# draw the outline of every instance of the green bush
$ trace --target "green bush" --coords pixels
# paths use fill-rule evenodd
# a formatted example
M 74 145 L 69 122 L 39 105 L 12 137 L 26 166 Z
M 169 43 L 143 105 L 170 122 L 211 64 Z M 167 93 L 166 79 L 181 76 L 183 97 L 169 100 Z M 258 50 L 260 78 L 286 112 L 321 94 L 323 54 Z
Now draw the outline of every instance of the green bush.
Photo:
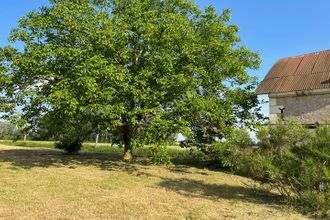
M 251 138 L 249 132 L 245 129 L 241 130 L 234 130 L 228 138 L 224 141 L 218 142 L 213 145 L 209 149 L 208 153 L 213 160 L 218 163 L 225 168 L 229 168 L 234 171 L 237 171 L 241 169 L 242 162 L 245 152 L 250 152 L 255 144 Z
M 329 165 L 330 157 L 330 127 L 320 127 L 313 132 L 294 122 L 288 121 L 266 127 L 260 127 L 257 133 L 258 143 L 254 144 L 246 130 L 235 130 L 227 140 L 214 144 L 213 147 L 208 147 L 208 152 L 213 154 L 213 158 L 219 162 L 224 167 L 230 168 L 234 172 L 249 177 L 267 184 L 276 189 L 290 200 L 309 207 L 326 215 L 329 215 L 330 173 Z
M 239 147 L 229 145 L 227 142 L 219 142 L 215 144 L 212 152 L 213 157 L 212 155 L 213 160 L 220 164 L 222 167 L 231 169 L 233 171 L 237 170 L 237 166 L 240 164 L 237 161 L 238 157 L 239 158 L 241 159 L 242 149 L 238 148 Z
M 79 152 L 82 146 L 82 142 L 80 140 L 76 139 L 64 139 L 59 142 L 55 143 L 55 147 L 63 150 L 69 154 L 75 154 Z
M 293 121 L 286 121 L 288 122 L 279 121 L 277 125 L 273 125 L 261 127 L 258 128 L 257 137 L 259 141 L 258 145 L 261 151 L 265 153 L 275 153 L 281 155 L 286 151 L 292 149 L 293 147 L 305 144 L 309 142 L 311 138 L 311 132 L 309 131 L 301 125 Z
M 149 153 L 148 153 L 152 163 L 158 165 L 170 165 L 171 163 L 171 157 L 165 146 L 153 146 L 149 148 Z
M 264 181 L 268 183 L 288 198 L 310 207 L 315 210 L 319 210 L 325 213 L 329 210 L 329 190 L 330 182 L 329 157 L 330 159 L 329 148 L 330 132 L 328 127 L 319 127 L 314 133 L 300 125 L 293 122 L 282 122 L 277 125 L 261 129 L 258 134 L 259 140 L 259 151 L 253 152 L 251 163 L 243 161 L 246 166 L 250 167 L 247 171 L 252 178 L 260 178 L 261 175 Z M 259 170 L 258 175 L 252 171 L 256 169 Z
M 225 142 L 228 146 L 243 149 L 251 149 L 255 144 L 253 140 L 251 138 L 250 134 L 247 129 L 239 129 L 241 130 L 235 129 L 227 139 Z

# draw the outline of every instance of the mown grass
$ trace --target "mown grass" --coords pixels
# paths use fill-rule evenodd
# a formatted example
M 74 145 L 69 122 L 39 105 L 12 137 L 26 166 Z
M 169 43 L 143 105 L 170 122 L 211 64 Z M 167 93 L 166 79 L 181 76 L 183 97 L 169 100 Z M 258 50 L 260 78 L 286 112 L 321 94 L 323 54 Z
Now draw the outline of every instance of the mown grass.
M 19 146 L 23 147 L 40 148 L 54 148 L 54 142 L 50 141 L 20 141 L 4 140 L 0 140 L 0 144 L 8 146 Z
M 164 167 L 151 165 L 147 160 L 141 158 L 133 163 L 123 163 L 120 159 L 122 155 L 115 152 L 99 153 L 83 152 L 78 155 L 66 155 L 58 150 L 36 147 L 36 143 L 28 143 L 35 148 L 4 146 L 0 146 L 0 219 L 141 219 L 305 219 L 306 217 L 287 207 L 279 196 L 268 191 L 258 190 L 252 186 L 256 183 L 249 179 L 217 171 L 207 169 L 178 165 Z

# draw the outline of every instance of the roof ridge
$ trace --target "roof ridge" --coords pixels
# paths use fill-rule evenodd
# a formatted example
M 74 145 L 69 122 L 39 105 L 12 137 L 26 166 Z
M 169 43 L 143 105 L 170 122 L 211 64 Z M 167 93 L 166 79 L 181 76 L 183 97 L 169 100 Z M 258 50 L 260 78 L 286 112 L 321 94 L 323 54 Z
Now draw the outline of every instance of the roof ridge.
M 279 61 L 282 60 L 286 59 L 295 58 L 303 57 L 307 55 L 318 54 L 324 52 L 330 52 L 330 49 L 326 49 L 328 50 L 324 50 L 312 52 L 298 55 L 285 57 L 284 58 L 280 58 Z

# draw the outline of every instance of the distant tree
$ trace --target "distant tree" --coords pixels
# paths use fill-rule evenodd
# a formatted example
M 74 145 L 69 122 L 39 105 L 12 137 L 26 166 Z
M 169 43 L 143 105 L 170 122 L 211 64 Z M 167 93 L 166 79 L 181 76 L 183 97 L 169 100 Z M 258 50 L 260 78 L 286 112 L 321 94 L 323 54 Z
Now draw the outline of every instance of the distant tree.
M 12 125 L 8 122 L 4 121 L 0 121 L 0 139 L 5 140 L 13 139 L 15 140 L 19 134 L 19 131 Z
M 21 107 L 22 111 L 30 126 L 36 126 L 39 117 L 44 117 L 52 131 L 60 136 L 68 135 L 76 143 L 82 142 L 87 134 L 98 129 L 114 132 L 124 145 L 124 160 L 131 160 L 133 146 L 149 143 L 160 143 L 174 133 L 181 133 L 193 139 L 196 126 L 206 135 L 210 133 L 213 139 L 228 134 L 237 123 L 252 124 L 257 113 L 252 110 L 259 104 L 254 93 L 254 79 L 249 77 L 247 70 L 258 68 L 260 61 L 258 55 L 243 46 L 239 46 L 238 27 L 230 24 L 230 10 L 224 10 L 219 16 L 213 7 L 208 7 L 202 11 L 190 0 L 110 0 L 106 1 L 78 0 L 50 0 L 50 6 L 31 12 L 19 21 L 18 27 L 13 30 L 10 37 L 11 42 L 23 42 L 24 50 L 20 51 L 11 47 L 3 47 L 0 54 L 3 68 L 0 76 L 7 102 Z

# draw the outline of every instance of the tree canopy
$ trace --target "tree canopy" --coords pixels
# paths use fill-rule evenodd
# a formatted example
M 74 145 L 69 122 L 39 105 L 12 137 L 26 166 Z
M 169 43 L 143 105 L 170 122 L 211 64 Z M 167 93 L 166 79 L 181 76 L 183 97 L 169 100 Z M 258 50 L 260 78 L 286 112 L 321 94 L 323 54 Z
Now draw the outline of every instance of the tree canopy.
M 9 38 L 12 43 L 23 42 L 24 50 L 15 49 L 12 45 L 0 49 L 0 81 L 3 98 L 3 110 L 11 114 L 14 109 L 19 109 L 29 126 L 36 127 L 42 122 L 48 126 L 50 131 L 62 138 L 74 136 L 75 142 L 82 142 L 87 133 L 99 129 L 111 131 L 121 139 L 125 147 L 124 159 L 130 160 L 132 147 L 141 144 L 160 143 L 174 133 L 181 133 L 194 140 L 208 141 L 224 137 L 238 124 L 251 125 L 258 116 L 258 101 L 254 91 L 255 82 L 248 74 L 248 69 L 257 69 L 260 63 L 258 54 L 250 51 L 246 46 L 239 46 L 238 27 L 230 23 L 230 10 L 225 10 L 219 15 L 212 6 L 202 10 L 189 0 L 109 0 L 105 1 L 89 0 L 51 0 L 50 5 L 31 12 L 20 20 L 17 28 L 13 29 Z

